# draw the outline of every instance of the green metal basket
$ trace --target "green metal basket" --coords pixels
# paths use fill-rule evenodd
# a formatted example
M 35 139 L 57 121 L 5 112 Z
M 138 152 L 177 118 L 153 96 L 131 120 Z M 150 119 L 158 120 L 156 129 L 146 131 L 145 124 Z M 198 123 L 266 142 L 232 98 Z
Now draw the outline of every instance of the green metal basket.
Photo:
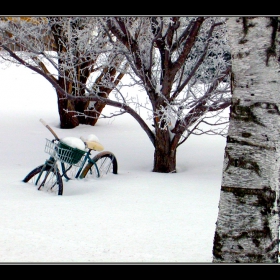
M 79 149 L 75 148 L 74 148 L 60 141 L 57 147 L 59 149 L 57 150 L 58 156 L 60 161 L 65 162 L 72 165 L 77 164 L 81 159 L 85 153 L 86 152 Z

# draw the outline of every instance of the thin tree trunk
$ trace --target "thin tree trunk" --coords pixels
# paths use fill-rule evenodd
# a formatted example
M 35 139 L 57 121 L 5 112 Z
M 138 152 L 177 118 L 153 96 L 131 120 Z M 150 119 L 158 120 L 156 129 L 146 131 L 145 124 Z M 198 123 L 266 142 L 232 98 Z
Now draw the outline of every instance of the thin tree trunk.
M 279 67 L 277 57 L 270 55 L 275 46 L 280 44 L 276 40 L 275 33 L 277 29 L 277 22 L 268 17 L 230 17 L 227 22 L 229 38 L 232 50 L 232 71 L 233 79 L 232 88 L 233 92 L 230 113 L 230 121 L 224 159 L 222 183 L 220 195 L 219 208 L 213 247 L 213 263 L 278 263 L 279 207 L 279 172 L 280 106 Z

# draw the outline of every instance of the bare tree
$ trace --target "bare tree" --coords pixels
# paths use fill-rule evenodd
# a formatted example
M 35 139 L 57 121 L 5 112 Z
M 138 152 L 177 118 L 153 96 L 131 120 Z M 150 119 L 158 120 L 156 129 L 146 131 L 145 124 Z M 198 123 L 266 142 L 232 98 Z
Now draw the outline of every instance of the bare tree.
M 226 135 L 225 124 L 228 118 L 222 118 L 221 112 L 230 105 L 231 98 L 229 76 L 231 69 L 228 44 L 226 38 L 225 18 L 217 17 L 84 17 L 38 18 L 40 24 L 24 21 L 2 21 L 0 26 L 1 36 L 5 39 L 0 46 L 15 61 L 22 64 L 45 77 L 56 89 L 61 116 L 67 114 L 67 128 L 78 124 L 78 120 L 100 117 L 100 114 L 92 116 L 89 110 L 100 112 L 99 108 L 109 105 L 118 108 L 110 117 L 128 112 L 140 125 L 155 147 L 153 172 L 176 173 L 176 149 L 187 140 L 190 135 L 204 133 Z M 123 92 L 122 88 L 129 88 L 132 93 L 136 85 L 144 90 L 147 97 L 143 103 Z M 139 112 L 139 108 L 148 110 L 148 118 L 144 119 Z M 54 75 L 44 65 L 48 61 L 55 69 Z M 92 81 L 86 77 L 96 77 L 96 75 L 88 75 L 94 71 L 101 75 Z M 25 52 L 16 52 L 10 47 L 16 45 Z M 129 76 L 129 82 L 120 79 L 125 73 Z
M 222 184 L 220 195 L 219 209 L 213 247 L 213 262 L 218 263 L 277 263 L 279 250 L 279 168 L 280 162 L 279 158 L 280 120 L 280 105 L 279 84 L 280 80 L 279 57 L 279 19 L 275 17 L 232 17 L 228 19 L 228 31 L 232 57 L 232 103 L 230 109 L 230 120 L 224 159 Z
M 211 132 L 220 124 L 224 124 L 224 120 L 218 118 L 219 113 L 230 105 L 230 89 L 229 85 L 230 61 L 227 57 L 229 53 L 226 41 L 226 33 L 224 18 L 202 17 L 110 17 L 103 19 L 104 27 L 107 31 L 116 52 L 125 55 L 131 70 L 131 79 L 145 90 L 149 100 L 151 113 L 150 118 L 156 133 L 147 132 L 155 148 L 153 172 L 176 172 L 176 150 L 191 134 Z M 215 133 L 222 133 L 222 130 L 216 130 Z M 211 119 L 214 114 L 216 118 Z
M 107 98 L 125 74 L 125 66 L 122 64 L 123 60 L 123 56 L 107 52 L 106 47 L 106 37 L 97 26 L 98 22 L 95 17 L 2 17 L 0 30 L 1 46 L 2 50 L 6 50 L 14 63 L 19 63 L 31 68 L 35 68 L 41 70 L 45 76 L 51 79 L 57 84 L 56 89 L 61 128 L 72 128 L 80 124 L 85 124 L 94 125 L 98 119 L 104 107 L 104 103 L 94 102 L 94 106 L 90 100 L 68 100 L 66 93 L 73 96 L 86 96 L 87 94 L 85 85 L 95 91 L 97 95 Z M 2 51 L 2 58 L 8 60 L 8 57 Z

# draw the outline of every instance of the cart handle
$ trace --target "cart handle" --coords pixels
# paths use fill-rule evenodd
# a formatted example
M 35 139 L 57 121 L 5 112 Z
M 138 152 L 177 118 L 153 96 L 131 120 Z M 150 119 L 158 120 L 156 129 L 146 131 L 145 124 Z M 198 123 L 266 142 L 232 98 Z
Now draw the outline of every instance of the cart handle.
M 45 121 L 42 119 L 40 119 L 40 122 L 52 133 L 55 138 L 55 139 L 59 141 L 60 139 L 59 138 L 49 125 L 47 125 Z

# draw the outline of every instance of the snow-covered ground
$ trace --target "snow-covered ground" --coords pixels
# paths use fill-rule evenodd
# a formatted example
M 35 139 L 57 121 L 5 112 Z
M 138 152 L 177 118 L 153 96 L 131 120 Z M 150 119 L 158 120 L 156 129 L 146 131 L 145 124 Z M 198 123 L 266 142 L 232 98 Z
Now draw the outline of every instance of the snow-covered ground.
M 65 130 L 59 128 L 59 119 L 54 88 L 40 76 L 22 67 L 11 66 L 7 68 L 0 65 L 1 114 L 0 177 L 0 211 L 1 215 L 0 232 L 0 263 L 14 262 L 41 262 L 110 263 L 115 262 L 128 263 L 133 262 L 162 263 L 211 263 L 213 240 L 218 210 L 225 139 L 219 136 L 192 136 L 177 149 L 177 174 L 162 174 L 151 172 L 153 163 L 153 147 L 149 139 L 136 121 L 126 114 L 114 119 L 100 119 L 95 127 L 81 125 L 73 129 Z M 73 180 L 64 183 L 64 194 L 60 196 L 39 191 L 33 186 L 21 181 L 31 169 L 43 163 L 48 156 L 44 151 L 45 138 L 52 139 L 52 134 L 39 122 L 40 117 L 46 121 L 60 138 L 67 137 L 85 137 L 90 134 L 96 135 L 106 150 L 112 151 L 116 155 L 119 167 L 118 174 L 98 179 Z

